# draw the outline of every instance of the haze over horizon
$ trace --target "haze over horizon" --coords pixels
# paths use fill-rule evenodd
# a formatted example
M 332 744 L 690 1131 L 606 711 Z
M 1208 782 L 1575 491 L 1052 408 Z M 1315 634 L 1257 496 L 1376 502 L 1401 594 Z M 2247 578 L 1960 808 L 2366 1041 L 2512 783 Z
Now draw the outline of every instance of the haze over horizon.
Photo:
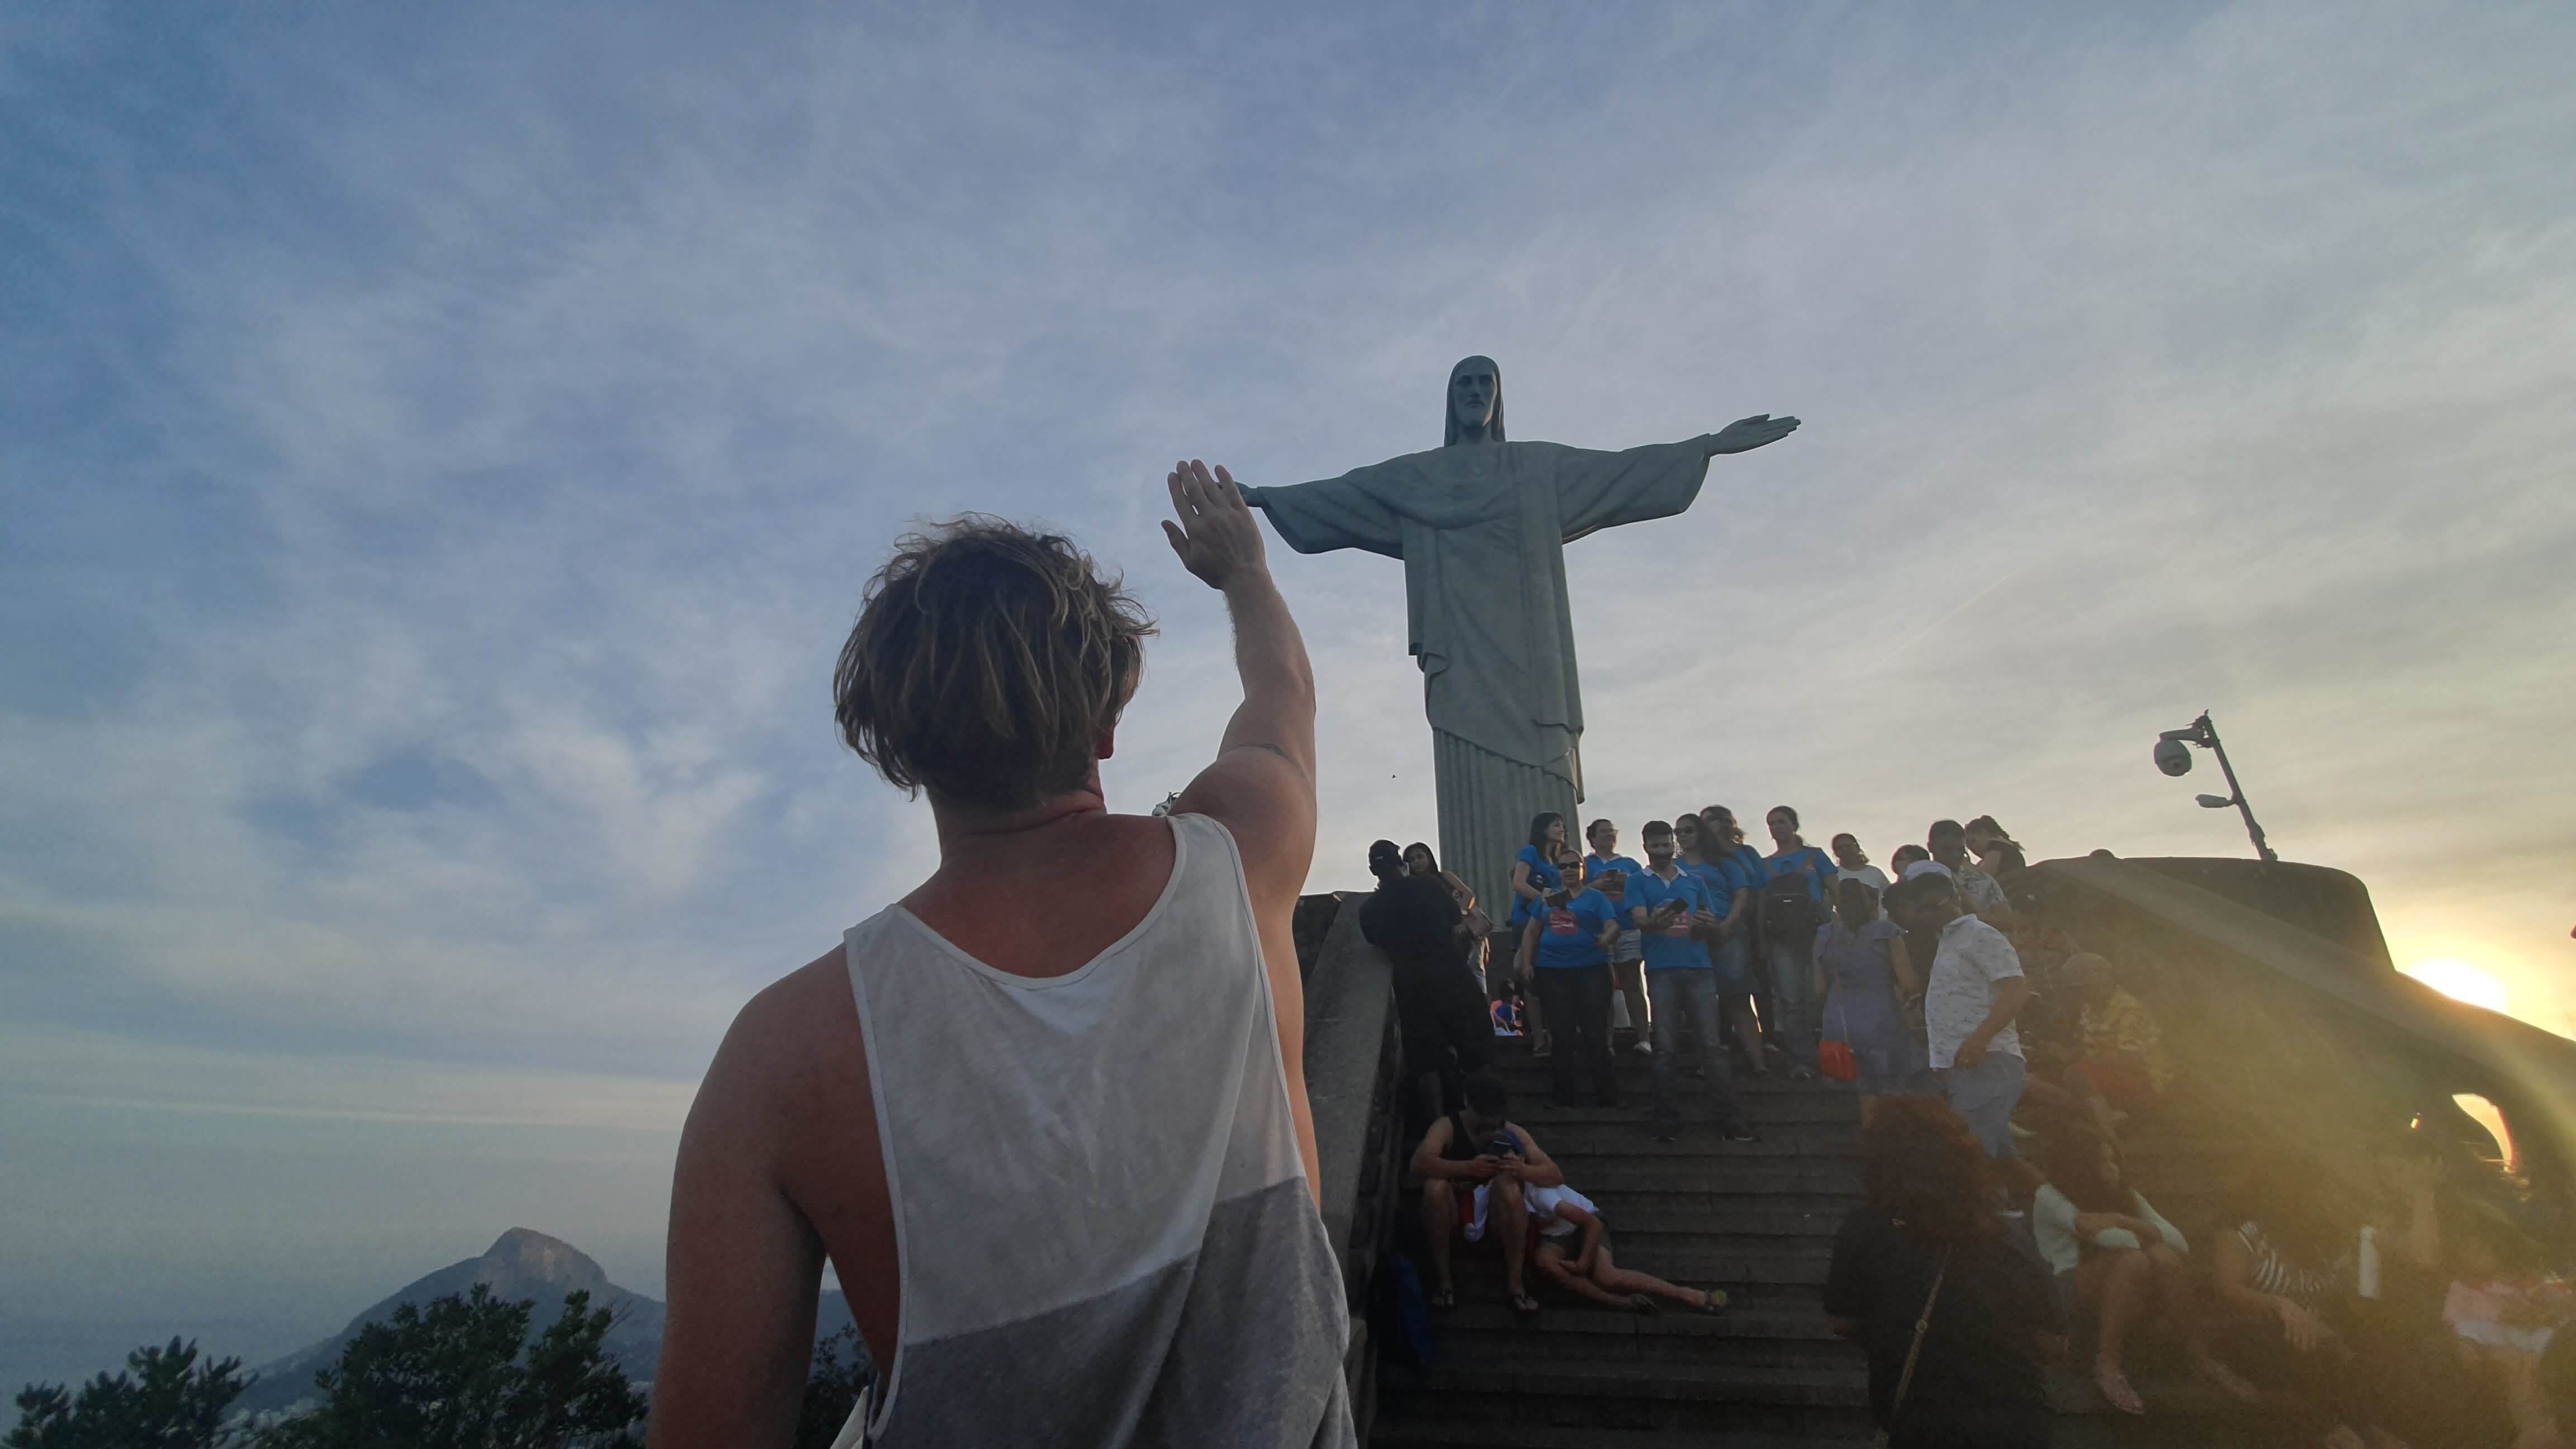
M 256 1360 L 326 1334 L 381 1294 L 522 1224 L 567 1240 L 655 1297 L 670 1154 L 697 1077 L 738 1004 L 928 873 L 929 820 L 837 744 L 828 678 L 863 582 L 910 521 L 973 509 L 1055 522 L 1125 575 L 1163 624 L 1105 776 L 1114 807 L 1145 810 L 1203 763 L 1235 696 L 1220 601 L 1180 571 L 1155 527 L 1174 458 L 1221 460 L 1246 482 L 1295 483 L 1437 444 L 1446 370 L 1470 352 L 1499 360 L 1512 437 L 1621 448 L 1793 412 L 1797 436 L 1713 465 L 1693 509 L 1568 549 L 1587 716 L 1587 813 L 1636 825 L 1706 801 L 1800 807 L 1815 839 L 1852 829 L 1879 861 L 1936 817 L 1995 813 L 2033 855 L 2246 855 L 2242 827 L 2148 763 L 2155 734 L 2211 709 L 2275 847 L 2366 880 L 2400 966 L 2461 962 L 2525 1020 L 2576 1035 L 2568 721 L 2576 712 L 2575 456 L 2576 16 L 2563 8 L 2209 3 L 2114 10 L 1314 7 L 1249 16 L 974 6 L 923 18 L 803 7 L 702 16 L 668 6 L 139 12 L 78 2 L 0 17 L 0 517 L 0 1232 L 0 1380 L 84 1375 L 175 1331 Z M 1319 666 L 1324 822 L 1312 887 L 1359 886 L 1369 839 L 1434 839 L 1428 739 L 1392 560 L 1288 552 L 1271 556 Z

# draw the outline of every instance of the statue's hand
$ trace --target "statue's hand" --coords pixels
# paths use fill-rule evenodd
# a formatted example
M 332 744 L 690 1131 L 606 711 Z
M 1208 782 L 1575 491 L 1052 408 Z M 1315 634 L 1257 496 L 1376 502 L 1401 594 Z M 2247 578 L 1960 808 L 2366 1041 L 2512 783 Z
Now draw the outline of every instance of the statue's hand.
M 1167 481 L 1178 522 L 1166 521 L 1161 526 L 1188 571 L 1221 591 L 1241 579 L 1266 575 L 1266 557 L 1259 527 L 1228 471 L 1220 464 L 1212 477 L 1203 462 L 1191 461 L 1177 464 Z
M 1800 420 L 1792 416 L 1775 418 L 1766 414 L 1738 420 L 1719 432 L 1708 436 L 1708 450 L 1710 455 L 1746 452 L 1779 440 L 1800 427 Z

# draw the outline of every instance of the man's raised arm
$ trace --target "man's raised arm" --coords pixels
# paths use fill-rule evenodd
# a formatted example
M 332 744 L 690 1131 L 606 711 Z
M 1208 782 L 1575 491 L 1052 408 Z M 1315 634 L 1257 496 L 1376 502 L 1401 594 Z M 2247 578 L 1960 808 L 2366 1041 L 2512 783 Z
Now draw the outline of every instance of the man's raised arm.
M 1175 809 L 1217 817 L 1234 832 L 1257 907 L 1283 907 L 1294 901 L 1311 862 L 1315 825 L 1315 692 L 1311 668 L 1299 631 L 1267 568 L 1260 527 L 1227 470 L 1194 461 L 1178 465 L 1167 481 L 1177 519 L 1162 526 L 1187 570 L 1223 594 L 1234 625 L 1236 661 L 1245 696 L 1222 735 L 1217 758 L 1183 790 Z

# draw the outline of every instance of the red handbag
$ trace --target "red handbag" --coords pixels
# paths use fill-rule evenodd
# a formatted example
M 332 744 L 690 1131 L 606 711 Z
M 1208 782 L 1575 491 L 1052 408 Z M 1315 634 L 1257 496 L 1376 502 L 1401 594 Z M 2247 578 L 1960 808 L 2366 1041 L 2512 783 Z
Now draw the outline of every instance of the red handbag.
M 1855 1082 L 1858 1074 L 1856 1060 L 1849 1043 L 1839 1040 L 1823 1040 L 1818 1045 L 1818 1069 L 1823 1077 L 1842 1082 Z
M 1856 1059 L 1848 1040 L 1828 1038 L 1818 1043 L 1818 1070 L 1823 1077 L 1840 1082 L 1855 1082 L 1858 1075 Z M 1832 1003 L 1838 1013 L 1841 1008 L 1841 999 L 1836 995 Z

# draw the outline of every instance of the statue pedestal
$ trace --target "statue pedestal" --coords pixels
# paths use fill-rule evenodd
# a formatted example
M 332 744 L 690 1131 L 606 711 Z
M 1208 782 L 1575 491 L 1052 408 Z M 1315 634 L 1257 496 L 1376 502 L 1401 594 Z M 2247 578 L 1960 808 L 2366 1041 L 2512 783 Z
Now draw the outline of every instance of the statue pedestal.
M 1441 863 L 1468 883 L 1480 905 L 1498 926 L 1512 913 L 1511 866 L 1535 816 L 1551 810 L 1566 817 L 1569 839 L 1580 839 L 1579 794 L 1573 782 L 1558 774 L 1490 753 L 1458 737 L 1433 730 Z

